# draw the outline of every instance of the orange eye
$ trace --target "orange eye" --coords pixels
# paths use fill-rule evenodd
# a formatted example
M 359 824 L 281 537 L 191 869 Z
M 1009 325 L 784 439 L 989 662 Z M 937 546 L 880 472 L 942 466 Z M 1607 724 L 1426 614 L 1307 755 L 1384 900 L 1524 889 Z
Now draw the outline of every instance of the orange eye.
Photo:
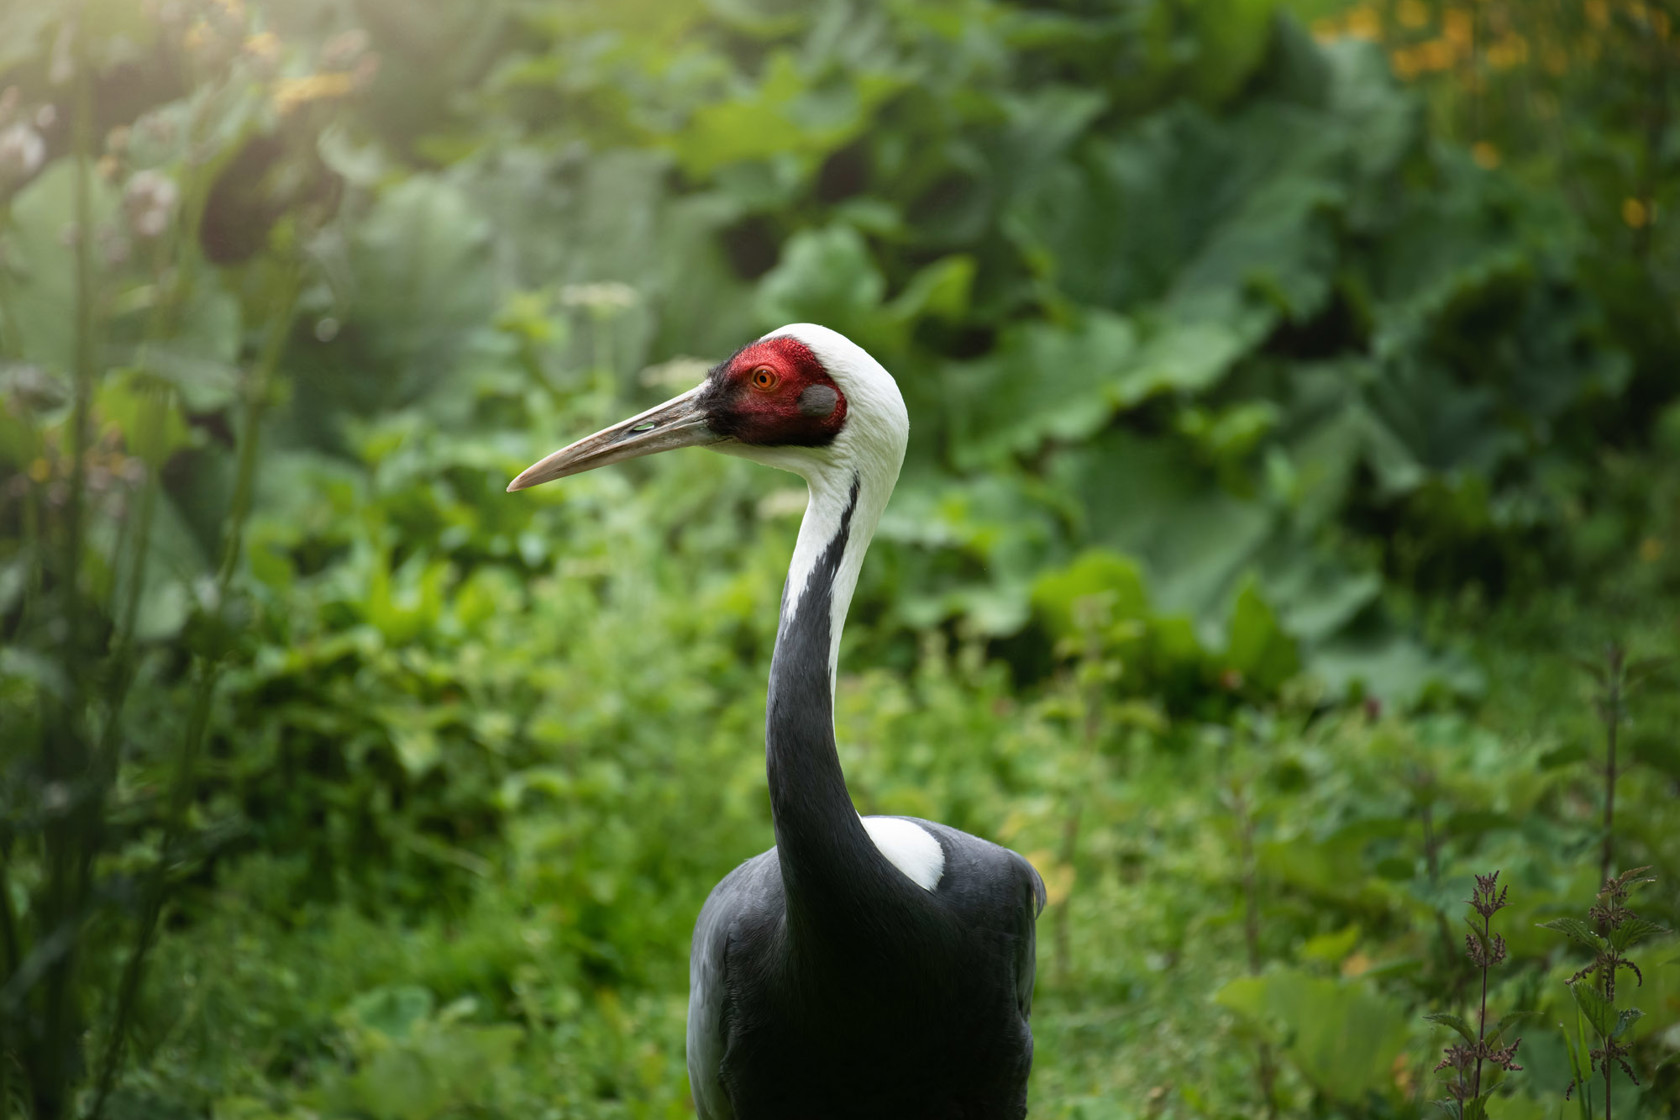
M 776 387 L 779 380 L 775 372 L 769 368 L 761 366 L 751 371 L 750 378 L 752 387 L 760 391 L 768 392 Z

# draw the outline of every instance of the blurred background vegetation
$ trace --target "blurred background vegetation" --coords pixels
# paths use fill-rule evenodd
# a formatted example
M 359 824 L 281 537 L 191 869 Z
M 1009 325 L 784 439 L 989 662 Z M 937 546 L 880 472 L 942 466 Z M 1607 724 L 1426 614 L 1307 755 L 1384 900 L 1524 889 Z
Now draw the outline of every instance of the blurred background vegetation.
M 869 348 L 901 381 L 914 423 L 909 459 L 853 608 L 838 702 L 843 761 L 861 809 L 934 817 L 1028 852 L 1050 886 L 1041 928 L 1034 1115 L 1046 1117 L 1413 1117 L 1448 1095 L 1439 1012 L 1475 1017 L 1478 976 L 1460 943 L 1473 874 L 1499 869 L 1511 893 L 1489 1007 L 1525 1011 L 1518 1071 L 1463 1115 L 1558 1117 L 1581 1025 L 1566 982 L 1589 958 L 1541 921 L 1585 913 L 1607 871 L 1651 865 L 1638 908 L 1670 929 L 1680 920 L 1680 706 L 1669 687 L 1680 589 L 1680 5 L 1674 0 L 130 0 L 2 0 L 0 38 L 0 1115 L 131 1118 L 678 1117 L 691 1114 L 681 1052 L 689 929 L 709 886 L 770 839 L 761 747 L 764 677 L 802 493 L 750 464 L 690 452 L 508 497 L 511 474 L 556 446 L 684 387 L 745 339 L 792 319 L 829 323 Z M 1680 946 L 1642 945 L 1627 1042 L 1642 1089 L 1616 1073 L 1617 1116 L 1680 1116 Z

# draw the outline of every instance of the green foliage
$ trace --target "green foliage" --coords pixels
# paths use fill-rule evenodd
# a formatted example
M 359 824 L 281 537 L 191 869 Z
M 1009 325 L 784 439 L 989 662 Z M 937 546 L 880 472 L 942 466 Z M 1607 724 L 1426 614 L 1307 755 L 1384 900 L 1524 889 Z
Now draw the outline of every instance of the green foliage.
M 0 9 L 0 155 L 0 1114 L 32 1117 L 687 1116 L 682 1050 L 687 936 L 710 884 L 771 841 L 762 770 L 763 684 L 799 492 L 741 462 L 693 453 L 507 497 L 506 480 L 552 447 L 678 388 L 758 330 L 809 319 L 847 331 L 896 373 L 914 419 L 910 457 L 852 611 L 837 711 L 843 763 L 861 811 L 925 815 L 1017 847 L 1045 876 L 1033 1115 L 1394 1117 L 1429 1099 L 1433 1021 L 1470 1038 L 1470 980 L 1449 921 L 1472 869 L 1498 865 L 1518 889 L 1495 999 L 1637 1049 L 1653 1087 L 1617 1095 L 1631 1115 L 1672 1116 L 1680 969 L 1650 967 L 1638 1020 L 1544 982 L 1557 940 L 1535 928 L 1591 894 L 1596 851 L 1680 866 L 1671 694 L 1580 698 L 1567 656 L 1614 639 L 1647 654 L 1670 652 L 1680 580 L 1680 413 L 1664 222 L 1631 245 L 1603 234 L 1622 180 L 1594 165 L 1590 205 L 1560 201 L 1537 164 L 1497 171 L 1452 139 L 1451 106 L 1400 85 L 1392 49 L 1316 40 L 1270 0 L 1027 5 L 988 0 L 533 3 L 52 0 Z M 1595 1058 L 1551 1037 L 1524 1045 L 1528 1076 L 1486 1114 L 1534 1116 Z M 1597 954 L 1646 945 L 1677 917 L 1668 896 L 1611 930 L 1556 926 Z M 1606 722 L 1623 734 L 1614 823 L 1591 767 Z M 1648 159 L 1635 198 L 1665 214 L 1673 161 Z M 1632 150 L 1626 109 L 1594 106 L 1609 149 Z
M 1486 1116 L 1498 1076 L 1495 1071 L 1522 1072 L 1514 1057 L 1523 1039 L 1515 1038 L 1503 1046 L 1506 1028 L 1528 1015 L 1522 1011 L 1496 1022 L 1490 1031 L 1487 1016 L 1487 993 L 1490 969 L 1506 963 L 1508 947 L 1503 935 L 1492 933 L 1492 915 L 1508 906 L 1509 886 L 1498 887 L 1498 870 L 1489 875 L 1477 875 L 1469 905 L 1481 919 L 1465 918 L 1471 932 L 1465 940 L 1466 955 L 1481 975 L 1481 997 L 1474 1030 L 1465 1019 L 1450 1013 L 1431 1013 L 1425 1019 L 1451 1027 L 1465 1041 L 1449 1043 L 1436 1070 L 1451 1068 L 1454 1072 L 1452 1083 L 1447 1088 L 1449 1098 L 1435 1102 L 1446 1112 L 1461 1116 Z M 1484 1065 L 1488 1076 L 1484 1085 Z
M 1365 987 L 1285 969 L 1261 977 L 1234 979 L 1218 991 L 1217 1002 L 1261 1025 L 1260 1029 L 1276 1042 L 1316 1087 L 1334 1100 L 1356 1102 L 1392 1083 L 1392 1069 L 1407 1040 L 1404 1012 L 1398 1005 Z
M 1667 932 L 1658 924 L 1633 913 L 1626 904 L 1633 888 L 1655 880 L 1640 877 L 1649 867 L 1639 867 L 1607 879 L 1589 915 L 1597 926 L 1596 930 L 1575 918 L 1559 918 L 1543 926 L 1560 931 L 1593 953 L 1593 961 L 1570 977 L 1567 984 L 1578 1009 L 1578 1049 L 1575 1039 L 1568 1039 L 1575 1076 L 1570 1088 L 1582 1094 L 1585 1112 L 1591 1112 L 1588 1084 L 1582 1074 L 1602 1071 L 1606 1120 L 1613 1115 L 1615 1069 L 1619 1067 L 1636 1087 L 1640 1083 L 1628 1060 L 1633 1050 L 1622 1040 L 1645 1013 L 1639 1008 L 1617 1006 L 1617 980 L 1624 969 L 1643 987 L 1643 972 L 1624 952 L 1627 948 L 1652 935 Z M 1588 1027 L 1600 1044 L 1590 1049 Z M 1580 1067 L 1580 1053 L 1588 1057 L 1585 1072 Z

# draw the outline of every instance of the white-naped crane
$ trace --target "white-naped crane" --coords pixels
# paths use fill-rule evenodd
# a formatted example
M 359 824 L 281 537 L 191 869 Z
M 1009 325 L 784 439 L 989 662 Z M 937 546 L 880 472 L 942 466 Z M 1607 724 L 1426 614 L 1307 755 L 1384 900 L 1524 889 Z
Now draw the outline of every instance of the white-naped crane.
M 704 446 L 794 472 L 808 481 L 809 499 L 786 581 L 769 679 L 766 745 L 775 847 L 740 865 L 715 887 L 698 917 L 691 953 L 687 1059 L 693 1094 L 701 1120 L 1014 1120 L 1024 1115 L 1032 1046 L 1029 1020 L 1035 973 L 1035 920 L 1046 899 L 1042 880 L 1024 857 L 937 822 L 903 817 L 857 815 L 836 752 L 832 706 L 840 635 L 866 550 L 900 472 L 908 436 L 908 415 L 895 380 L 867 352 L 832 329 L 796 323 L 744 346 L 688 392 L 551 454 L 517 476 L 511 491 L 679 446 Z

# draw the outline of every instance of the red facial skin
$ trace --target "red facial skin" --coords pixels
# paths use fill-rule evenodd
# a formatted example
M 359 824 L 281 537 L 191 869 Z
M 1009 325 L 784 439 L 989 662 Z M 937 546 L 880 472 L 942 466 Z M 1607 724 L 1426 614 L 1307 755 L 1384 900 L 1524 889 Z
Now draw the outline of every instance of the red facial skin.
M 711 372 L 702 400 L 712 430 L 745 443 L 759 445 L 824 446 L 832 441 L 844 425 L 848 405 L 843 394 L 809 347 L 792 337 L 777 337 L 748 345 Z

